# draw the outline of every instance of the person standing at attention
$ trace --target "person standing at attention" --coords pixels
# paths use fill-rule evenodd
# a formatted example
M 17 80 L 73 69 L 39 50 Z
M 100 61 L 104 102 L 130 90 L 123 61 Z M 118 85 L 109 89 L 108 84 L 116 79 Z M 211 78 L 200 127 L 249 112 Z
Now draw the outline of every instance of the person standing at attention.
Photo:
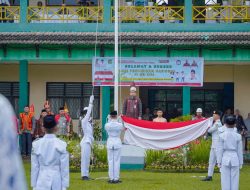
M 34 190 L 66 190 L 69 186 L 69 155 L 66 149 L 67 147 L 67 143 L 59 139 L 55 135 L 58 129 L 54 116 L 45 116 L 44 120 L 45 136 L 42 138 L 34 141 L 32 145 L 31 166 L 31 185 Z
M 117 111 L 114 111 L 110 113 L 110 119 L 108 123 L 106 123 L 105 128 L 108 134 L 107 146 L 108 158 L 109 175 L 109 179 L 108 183 L 112 183 L 114 184 L 121 183 L 120 178 L 120 165 L 121 151 L 122 145 L 120 135 L 121 137 L 121 133 L 124 128 L 122 124 L 123 123 L 119 123 L 117 117 Z
M 218 152 L 217 160 L 221 173 L 221 186 L 222 190 L 239 190 L 239 171 L 242 167 L 243 163 L 242 139 L 241 135 L 235 132 L 234 129 L 236 123 L 236 119 L 235 116 L 228 116 L 226 119 L 225 123 L 227 128 L 226 128 L 225 132 L 224 132 L 219 135 Z
M 132 86 L 130 89 L 130 93 L 129 97 L 126 98 L 123 104 L 123 107 L 122 114 L 125 116 L 137 119 L 142 119 L 142 103 L 139 97 L 136 96 L 136 87 Z
M 36 124 L 36 121 L 33 113 L 31 113 L 28 105 L 24 107 L 24 112 L 22 113 L 20 113 L 19 124 L 19 134 L 21 134 L 21 144 L 22 142 L 21 149 L 21 153 L 23 157 L 28 156 L 26 157 L 30 157 L 31 153 L 32 141 L 32 136 L 34 132 Z

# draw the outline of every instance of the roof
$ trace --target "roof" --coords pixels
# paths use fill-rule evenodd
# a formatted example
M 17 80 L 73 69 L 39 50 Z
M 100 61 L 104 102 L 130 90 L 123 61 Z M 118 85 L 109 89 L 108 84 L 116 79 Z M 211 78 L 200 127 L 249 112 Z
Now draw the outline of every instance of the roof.
M 119 35 L 122 44 L 133 45 L 250 45 L 250 32 L 120 32 Z M 42 44 L 83 45 L 91 45 L 95 44 L 96 40 L 96 32 L 0 32 L 0 44 Z M 110 45 L 114 44 L 114 32 L 101 32 L 97 34 L 97 43 L 101 45 Z

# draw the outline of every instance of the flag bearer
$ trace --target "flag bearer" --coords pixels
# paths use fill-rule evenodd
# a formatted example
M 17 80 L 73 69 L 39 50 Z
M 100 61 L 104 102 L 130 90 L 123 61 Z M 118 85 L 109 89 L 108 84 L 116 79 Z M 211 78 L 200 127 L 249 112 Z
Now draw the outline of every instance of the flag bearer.
M 217 149 L 219 137 L 221 127 L 222 129 L 222 124 L 220 120 L 220 115 L 222 114 L 218 111 L 214 111 L 213 114 L 213 119 L 214 121 L 213 126 L 208 129 L 208 134 L 209 132 L 212 136 L 212 144 L 210 152 L 209 163 L 208 172 L 208 176 L 201 181 L 212 181 L 212 177 L 214 172 L 214 168 L 217 162 Z
M 240 134 L 235 133 L 234 129 L 236 121 L 236 118 L 233 116 L 228 116 L 226 119 L 226 128 L 225 132 L 224 132 L 219 135 L 218 152 L 218 167 L 221 168 L 221 184 L 222 190 L 238 190 L 239 188 L 239 169 L 241 169 L 243 164 L 243 157 L 242 142 L 242 138 Z
M 117 183 L 121 183 L 119 173 L 120 175 L 120 161 L 122 144 L 121 141 L 120 136 L 123 129 L 123 127 L 122 123 L 119 123 L 117 117 L 117 111 L 114 111 L 110 113 L 110 119 L 108 123 L 106 123 L 105 128 L 108 134 L 107 147 L 108 157 L 109 175 L 109 179 L 108 183 L 112 183 L 116 184 Z
M 94 139 L 93 134 L 93 130 L 91 114 L 93 106 L 94 98 L 93 94 L 90 98 L 89 102 L 89 106 L 84 108 L 83 117 L 84 117 L 81 122 L 82 122 L 82 130 L 84 134 L 83 139 L 82 139 L 80 144 L 81 146 L 81 172 L 82 180 L 89 180 L 89 167 L 90 163 L 91 149 Z
M 33 142 L 31 160 L 31 185 L 34 190 L 66 190 L 69 186 L 69 155 L 66 149 L 67 145 L 65 142 L 59 139 L 55 135 L 57 131 L 57 125 L 54 116 L 45 116 L 44 120 L 45 136 L 42 138 Z

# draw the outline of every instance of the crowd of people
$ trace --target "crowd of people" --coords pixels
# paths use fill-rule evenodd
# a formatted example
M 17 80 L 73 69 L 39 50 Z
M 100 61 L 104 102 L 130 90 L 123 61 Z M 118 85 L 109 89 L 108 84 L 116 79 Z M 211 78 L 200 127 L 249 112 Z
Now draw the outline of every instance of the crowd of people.
M 35 116 L 34 112 L 30 110 L 30 108 L 28 105 L 24 107 L 24 111 L 19 115 L 19 119 L 15 119 L 17 120 L 16 125 L 17 123 L 17 132 L 20 138 L 19 143 L 20 141 L 20 151 L 23 158 L 30 158 L 31 154 L 32 142 L 33 140 L 41 138 L 45 135 L 44 124 L 44 118 L 47 116 L 52 116 L 54 117 L 58 127 L 58 130 L 56 134 L 57 136 L 68 137 L 72 136 L 73 132 L 73 121 L 66 106 L 62 107 L 59 108 L 58 113 L 59 114 L 54 114 L 51 110 L 50 104 L 47 100 L 44 105 L 44 107 L 41 111 L 39 118 L 36 119 Z
M 69 155 L 66 148 L 67 144 L 58 138 L 58 136 L 69 136 L 71 132 L 71 124 L 72 120 L 66 107 L 61 107 L 56 116 L 51 110 L 50 104 L 46 101 L 44 107 L 41 111 L 40 118 L 36 120 L 33 112 L 28 105 L 24 107 L 24 112 L 20 114 L 19 120 L 16 124 L 22 140 L 21 153 L 24 156 L 31 156 L 31 184 L 34 190 L 40 187 L 48 187 L 48 189 L 65 189 L 69 187 Z M 208 176 L 202 181 L 212 181 L 212 177 L 214 172 L 214 168 L 217 163 L 221 170 L 221 184 L 223 190 L 230 189 L 238 189 L 239 183 L 239 171 L 243 164 L 243 144 L 247 150 L 247 143 L 241 141 L 247 137 L 250 120 L 250 113 L 245 121 L 237 109 L 234 114 L 228 109 L 224 114 L 219 111 L 213 111 L 213 125 L 208 128 L 205 138 L 210 134 L 212 137 L 212 142 L 209 159 Z M 122 142 L 120 136 L 122 131 L 125 130 L 124 126 L 118 118 L 118 111 L 112 111 L 108 117 L 107 123 L 105 125 L 105 129 L 108 134 L 107 146 L 109 183 L 116 184 L 121 183 L 120 176 L 120 165 Z M 82 180 L 91 180 L 89 172 L 91 152 L 94 140 L 93 133 L 93 119 L 91 116 L 94 100 L 93 94 L 89 101 L 89 105 L 83 109 L 80 120 L 81 126 L 81 135 L 82 139 L 80 143 L 81 151 L 81 176 Z M 129 96 L 124 101 L 123 106 L 122 117 L 128 117 L 138 119 L 143 119 L 155 122 L 168 122 L 163 116 L 163 111 L 157 108 L 153 116 L 148 107 L 142 115 L 142 104 L 140 99 L 136 94 L 136 87 L 131 87 Z M 198 108 L 195 115 L 191 120 L 204 120 L 202 108 Z M 32 143 L 32 137 L 40 137 Z M 50 175 L 52 173 L 57 175 Z

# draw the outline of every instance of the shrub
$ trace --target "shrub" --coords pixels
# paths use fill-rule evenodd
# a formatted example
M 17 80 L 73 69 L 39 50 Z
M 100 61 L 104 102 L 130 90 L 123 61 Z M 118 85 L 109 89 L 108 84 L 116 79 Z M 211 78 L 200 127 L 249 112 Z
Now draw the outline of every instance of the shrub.
M 80 140 L 79 138 L 69 139 L 65 137 L 61 137 L 61 139 L 65 141 L 67 144 L 67 149 L 69 153 L 70 161 L 70 169 L 73 170 L 80 170 L 81 164 L 81 153 Z M 91 167 L 94 168 L 107 168 L 107 150 L 105 145 L 94 143 L 93 146 L 91 157 Z
M 166 166 L 177 167 L 183 166 L 184 155 L 182 150 L 180 147 L 179 149 L 171 150 L 148 150 L 146 151 L 145 160 L 146 167 L 156 167 L 154 168 Z
M 192 120 L 192 115 L 183 115 L 185 116 L 180 116 L 176 118 L 170 120 L 170 122 L 177 122 L 188 121 Z
M 211 140 L 207 140 L 199 139 L 201 140 L 197 140 L 189 144 L 189 150 L 187 154 L 188 156 L 188 163 L 191 164 L 206 164 L 208 163 L 210 150 L 211 144 Z

